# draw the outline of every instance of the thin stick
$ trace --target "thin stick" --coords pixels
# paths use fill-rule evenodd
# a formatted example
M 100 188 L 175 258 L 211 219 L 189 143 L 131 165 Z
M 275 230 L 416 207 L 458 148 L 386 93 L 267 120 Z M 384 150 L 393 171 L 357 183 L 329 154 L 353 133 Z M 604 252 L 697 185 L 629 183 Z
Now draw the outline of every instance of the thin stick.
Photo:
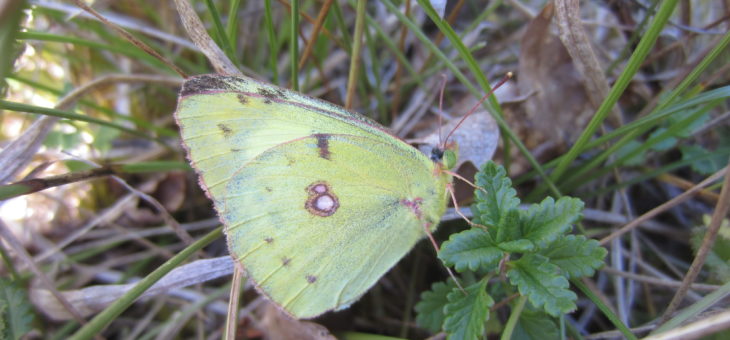
M 428 228 L 428 224 L 424 224 L 423 227 L 425 232 L 427 236 L 428 237 L 437 253 L 440 252 L 440 248 L 437 243 L 435 239 Z M 447 271 L 450 276 L 454 281 L 457 286 L 464 294 L 468 294 L 458 281 L 454 274 L 449 267 L 444 265 Z
M 614 238 L 619 236 L 635 228 L 652 218 L 663 212 L 668 210 L 690 198 L 704 188 L 722 177 L 727 171 L 728 167 L 725 167 L 685 192 L 676 197 L 645 213 L 599 241 L 599 245 L 604 245 Z
M 178 74 L 184 78 L 188 78 L 186 73 L 149 46 L 119 26 L 111 22 L 110 21 L 80 0 L 74 0 L 74 3 L 82 9 L 99 19 L 102 22 L 116 31 L 131 43 L 164 63 Z
M 318 17 L 317 17 L 308 42 L 305 47 L 298 64 L 298 69 L 301 70 L 309 57 L 320 33 L 328 13 L 331 6 L 334 2 L 334 0 L 326 0 L 319 12 Z
M 726 171 L 723 185 L 721 190 L 719 202 L 718 201 L 709 226 L 705 234 L 700 248 L 689 269 L 682 282 L 682 286 L 678 290 L 663 315 L 660 324 L 668 320 L 681 303 L 690 287 L 698 275 L 714 243 L 720 227 L 730 208 L 730 172 Z
M 230 290 L 229 301 L 227 313 L 226 325 L 224 339 L 231 340 L 235 339 L 236 332 L 238 321 L 238 311 L 240 298 L 242 278 L 244 274 L 238 264 L 234 264 L 234 268 Z

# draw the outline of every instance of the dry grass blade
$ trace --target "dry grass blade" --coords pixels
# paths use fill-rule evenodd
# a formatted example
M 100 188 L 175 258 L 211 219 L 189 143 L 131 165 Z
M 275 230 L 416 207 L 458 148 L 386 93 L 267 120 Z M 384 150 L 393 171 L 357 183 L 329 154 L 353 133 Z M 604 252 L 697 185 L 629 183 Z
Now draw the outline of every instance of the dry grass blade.
M 726 174 L 728 168 L 725 167 L 685 192 L 665 203 L 651 210 L 613 232 L 608 236 L 600 240 L 601 245 L 607 244 L 610 240 L 622 235 L 631 230 L 637 227 L 642 223 L 656 216 L 689 199 L 703 189 L 719 179 Z
M 213 40 L 208 33 L 200 19 L 188 1 L 184 0 L 175 0 L 175 5 L 177 9 L 178 13 L 188 35 L 206 56 L 213 66 L 217 73 L 229 75 L 242 75 L 241 71 L 232 63 L 221 49 Z
M 583 76 L 583 82 L 586 88 L 586 93 L 594 109 L 597 109 L 608 94 L 609 90 L 609 85 L 601 66 L 581 21 L 579 4 L 579 0 L 558 0 L 554 2 L 557 26 L 558 26 L 560 34 L 559 36 L 571 57 L 576 68 Z M 620 114 L 615 107 L 613 110 L 613 116 L 619 123 L 621 120 Z

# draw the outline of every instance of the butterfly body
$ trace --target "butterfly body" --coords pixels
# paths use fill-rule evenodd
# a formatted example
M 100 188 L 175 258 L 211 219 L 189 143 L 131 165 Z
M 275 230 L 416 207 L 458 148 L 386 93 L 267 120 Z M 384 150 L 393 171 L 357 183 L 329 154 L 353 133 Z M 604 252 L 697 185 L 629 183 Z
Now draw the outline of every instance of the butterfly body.
M 434 231 L 447 204 L 446 187 L 452 180 L 443 170 L 442 165 L 390 134 L 375 122 L 332 104 L 247 78 L 207 75 L 189 79 L 183 86 L 176 116 L 189 159 L 200 176 L 201 185 L 211 199 L 224 224 L 231 254 L 256 284 L 259 290 L 293 316 L 300 318 L 310 318 L 331 310 L 346 308 L 371 287 L 429 231 Z

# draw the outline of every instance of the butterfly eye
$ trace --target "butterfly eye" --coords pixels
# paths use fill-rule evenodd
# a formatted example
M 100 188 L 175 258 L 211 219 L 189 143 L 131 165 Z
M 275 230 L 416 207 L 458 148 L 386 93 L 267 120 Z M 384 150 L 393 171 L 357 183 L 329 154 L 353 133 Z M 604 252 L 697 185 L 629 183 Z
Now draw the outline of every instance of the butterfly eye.
M 444 152 L 441 148 L 437 147 L 435 147 L 431 150 L 431 154 L 430 159 L 435 162 L 441 162 L 442 158 L 443 158 Z

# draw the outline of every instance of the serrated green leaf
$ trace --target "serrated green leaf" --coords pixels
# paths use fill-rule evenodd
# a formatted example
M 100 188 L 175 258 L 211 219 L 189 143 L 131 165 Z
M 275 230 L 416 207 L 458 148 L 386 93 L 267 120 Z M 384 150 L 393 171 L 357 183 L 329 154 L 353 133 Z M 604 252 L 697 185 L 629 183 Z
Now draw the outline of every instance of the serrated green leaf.
M 449 280 L 446 282 L 436 282 L 431 286 L 431 290 L 421 293 L 421 300 L 414 306 L 417 313 L 416 322 L 419 326 L 428 330 L 434 333 L 441 330 L 445 318 L 444 309 L 445 305 L 449 303 L 447 296 L 456 286 L 453 280 Z
M 520 294 L 527 296 L 530 302 L 537 308 L 541 308 L 550 315 L 555 316 L 575 310 L 576 306 L 574 302 L 577 298 L 576 294 L 569 290 L 569 284 L 567 279 L 558 273 L 559 269 L 556 265 L 549 263 L 547 258 L 543 256 L 535 254 L 527 254 L 518 260 L 512 261 L 508 264 L 510 268 L 507 272 L 507 276 L 512 284 L 517 286 Z
M 521 226 L 522 214 L 518 209 L 513 209 L 505 213 L 500 221 L 499 225 L 489 228 L 489 233 L 494 241 L 499 244 L 512 241 L 524 239 Z
M 7 339 L 19 339 L 31 330 L 30 326 L 34 316 L 31 312 L 31 306 L 26 296 L 25 291 L 15 286 L 13 282 L 0 277 L 0 300 L 7 306 L 2 316 L 5 321 L 5 326 L 6 330 L 3 335 Z
M 522 230 L 524 238 L 531 240 L 539 248 L 545 248 L 559 237 L 571 229 L 573 223 L 579 220 L 584 205 L 582 201 L 576 198 L 566 197 L 562 197 L 556 202 L 549 196 L 539 204 L 533 204 L 527 211 L 523 211 Z
M 482 280 L 474 284 L 465 288 L 467 294 L 458 289 L 453 289 L 447 296 L 449 303 L 445 306 L 444 310 L 447 315 L 443 327 L 447 334 L 447 339 L 478 339 L 484 333 L 485 322 L 489 316 L 489 308 L 494 304 L 494 300 L 487 294 L 486 289 L 487 280 Z
M 532 310 L 526 307 L 521 314 L 513 333 L 512 339 L 527 340 L 559 339 L 560 332 L 558 327 L 553 319 L 542 311 Z
M 489 161 L 484 166 L 476 175 L 476 185 L 484 190 L 476 189 L 475 204 L 471 207 L 474 214 L 474 222 L 480 224 L 488 226 L 496 226 L 500 224 L 500 221 L 507 212 L 518 207 L 520 201 L 516 196 L 516 191 L 512 188 L 510 179 L 506 176 L 506 172 L 503 167 Z
M 600 246 L 596 240 L 588 240 L 583 236 L 569 235 L 559 239 L 550 245 L 550 247 L 541 252 L 542 255 L 548 257 L 551 263 L 557 265 L 560 269 L 562 274 L 570 278 L 584 277 L 593 275 L 596 269 L 600 268 L 604 263 L 604 259 L 607 253 L 606 249 Z
M 498 247 L 506 252 L 513 253 L 522 253 L 531 251 L 535 248 L 534 244 L 530 241 L 525 239 L 519 240 L 500 243 Z
M 457 271 L 462 272 L 468 269 L 474 271 L 481 268 L 490 271 L 495 269 L 503 255 L 503 251 L 497 247 L 489 234 L 481 229 L 474 228 L 451 235 L 448 241 L 444 242 L 438 255 L 444 262 L 447 266 L 454 266 Z

